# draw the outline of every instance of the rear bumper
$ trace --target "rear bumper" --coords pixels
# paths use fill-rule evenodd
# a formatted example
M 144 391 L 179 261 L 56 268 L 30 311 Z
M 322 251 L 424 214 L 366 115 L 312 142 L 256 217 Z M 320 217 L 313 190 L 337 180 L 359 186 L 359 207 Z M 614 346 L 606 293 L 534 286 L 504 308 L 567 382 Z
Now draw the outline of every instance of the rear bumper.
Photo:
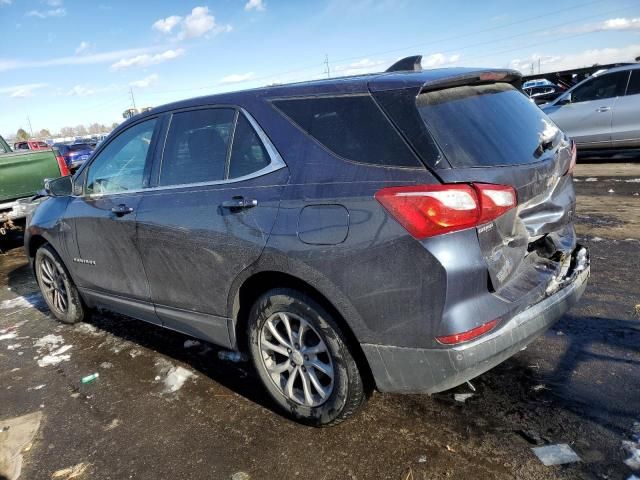
M 590 272 L 589 259 L 585 249 L 570 276 L 559 281 L 561 287 L 548 297 L 514 316 L 497 330 L 476 340 L 456 347 L 444 349 L 425 349 L 366 344 L 361 345 L 371 368 L 378 390 L 386 392 L 433 393 L 453 388 L 491 369 L 519 351 L 544 332 L 578 301 L 585 289 Z

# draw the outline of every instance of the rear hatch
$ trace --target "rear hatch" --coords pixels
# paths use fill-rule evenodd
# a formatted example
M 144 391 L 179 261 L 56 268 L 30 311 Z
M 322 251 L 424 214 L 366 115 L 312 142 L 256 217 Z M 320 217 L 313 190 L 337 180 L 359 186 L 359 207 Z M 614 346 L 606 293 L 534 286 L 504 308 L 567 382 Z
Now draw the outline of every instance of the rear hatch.
M 497 72 L 475 73 L 451 82 L 444 79 L 432 84 L 425 84 L 418 90 L 372 91 L 375 97 L 425 162 L 443 183 L 486 183 L 512 186 L 516 191 L 518 206 L 494 221 L 477 227 L 478 240 L 487 265 L 489 289 L 512 301 L 554 276 L 566 266 L 576 245 L 572 220 L 575 210 L 575 194 L 570 171 L 574 160 L 573 145 L 546 115 L 518 89 L 518 76 Z

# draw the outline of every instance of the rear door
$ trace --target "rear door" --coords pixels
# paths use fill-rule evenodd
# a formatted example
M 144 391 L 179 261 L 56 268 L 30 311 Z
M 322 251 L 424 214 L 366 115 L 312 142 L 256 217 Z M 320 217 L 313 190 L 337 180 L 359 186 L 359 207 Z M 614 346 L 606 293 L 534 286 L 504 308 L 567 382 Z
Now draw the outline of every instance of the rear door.
M 138 211 L 138 247 L 150 282 L 151 294 L 158 315 L 167 327 L 203 338 L 222 345 L 231 345 L 227 312 L 228 293 L 234 279 L 260 256 L 276 218 L 282 187 L 288 177 L 287 169 L 279 155 L 262 130 L 247 113 L 235 108 L 206 108 L 173 112 L 163 151 L 154 173 L 156 186 L 145 193 Z
M 83 193 L 73 198 L 65 213 L 75 226 L 79 257 L 73 259 L 73 272 L 76 283 L 101 302 L 116 310 L 151 321 L 157 321 L 150 300 L 149 288 L 141 258 L 136 246 L 136 217 L 143 189 L 148 179 L 151 158 L 154 148 L 159 119 L 152 118 L 133 125 L 111 140 L 97 155 L 81 175 L 85 180 Z M 139 303 L 137 308 L 132 301 Z
M 563 105 L 556 104 L 545 108 L 545 112 L 551 117 L 556 124 L 580 146 L 598 148 L 607 148 L 611 146 L 611 129 L 613 114 L 619 96 L 623 95 L 627 82 L 629 73 L 626 71 L 603 74 L 592 78 L 575 88 L 571 93 L 571 102 Z
M 619 98 L 614 109 L 612 120 L 612 141 L 613 147 L 640 147 L 640 69 L 632 69 L 630 79 L 624 97 Z

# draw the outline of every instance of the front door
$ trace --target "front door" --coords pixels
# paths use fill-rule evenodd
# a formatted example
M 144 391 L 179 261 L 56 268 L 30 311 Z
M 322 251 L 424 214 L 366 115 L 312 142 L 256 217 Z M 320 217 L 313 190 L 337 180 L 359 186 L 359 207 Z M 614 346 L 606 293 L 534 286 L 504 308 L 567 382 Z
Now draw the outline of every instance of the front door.
M 105 304 L 115 310 L 152 321 L 156 318 L 151 304 L 149 287 L 141 259 L 136 246 L 136 219 L 145 177 L 152 152 L 153 138 L 159 120 L 151 119 L 134 125 L 121 133 L 113 139 L 98 153 L 81 177 L 86 178 L 82 195 L 73 198 L 67 210 L 68 219 L 74 224 L 78 247 L 78 257 L 73 259 L 73 276 L 79 287 L 97 303 Z M 140 314 L 135 307 L 136 302 L 146 302 L 148 308 L 140 307 L 146 314 Z
M 150 284 L 152 299 L 165 326 L 226 346 L 232 343 L 229 332 L 230 321 L 227 317 L 228 292 L 236 276 L 259 258 L 276 218 L 282 186 L 288 177 L 288 172 L 278 154 L 265 137 L 263 142 L 253 120 L 242 112 L 231 108 L 209 108 L 173 113 L 167 136 L 156 187 L 145 193 L 138 211 L 139 247 Z

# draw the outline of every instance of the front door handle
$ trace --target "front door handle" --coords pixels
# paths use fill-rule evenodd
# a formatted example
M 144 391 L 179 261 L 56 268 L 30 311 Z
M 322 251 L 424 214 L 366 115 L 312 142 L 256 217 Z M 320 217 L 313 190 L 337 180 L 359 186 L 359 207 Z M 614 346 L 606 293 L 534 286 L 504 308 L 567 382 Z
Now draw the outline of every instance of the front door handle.
M 255 199 L 248 199 L 241 196 L 235 196 L 230 200 L 222 202 L 221 207 L 227 209 L 241 209 L 250 208 L 254 207 L 258 205 L 258 201 Z
M 124 204 L 120 204 L 111 208 L 111 211 L 118 216 L 122 216 L 133 212 L 133 208 L 129 207 Z
M 595 111 L 600 112 L 607 112 L 611 110 L 611 107 L 607 106 L 602 106 L 604 107 L 600 107 Z

